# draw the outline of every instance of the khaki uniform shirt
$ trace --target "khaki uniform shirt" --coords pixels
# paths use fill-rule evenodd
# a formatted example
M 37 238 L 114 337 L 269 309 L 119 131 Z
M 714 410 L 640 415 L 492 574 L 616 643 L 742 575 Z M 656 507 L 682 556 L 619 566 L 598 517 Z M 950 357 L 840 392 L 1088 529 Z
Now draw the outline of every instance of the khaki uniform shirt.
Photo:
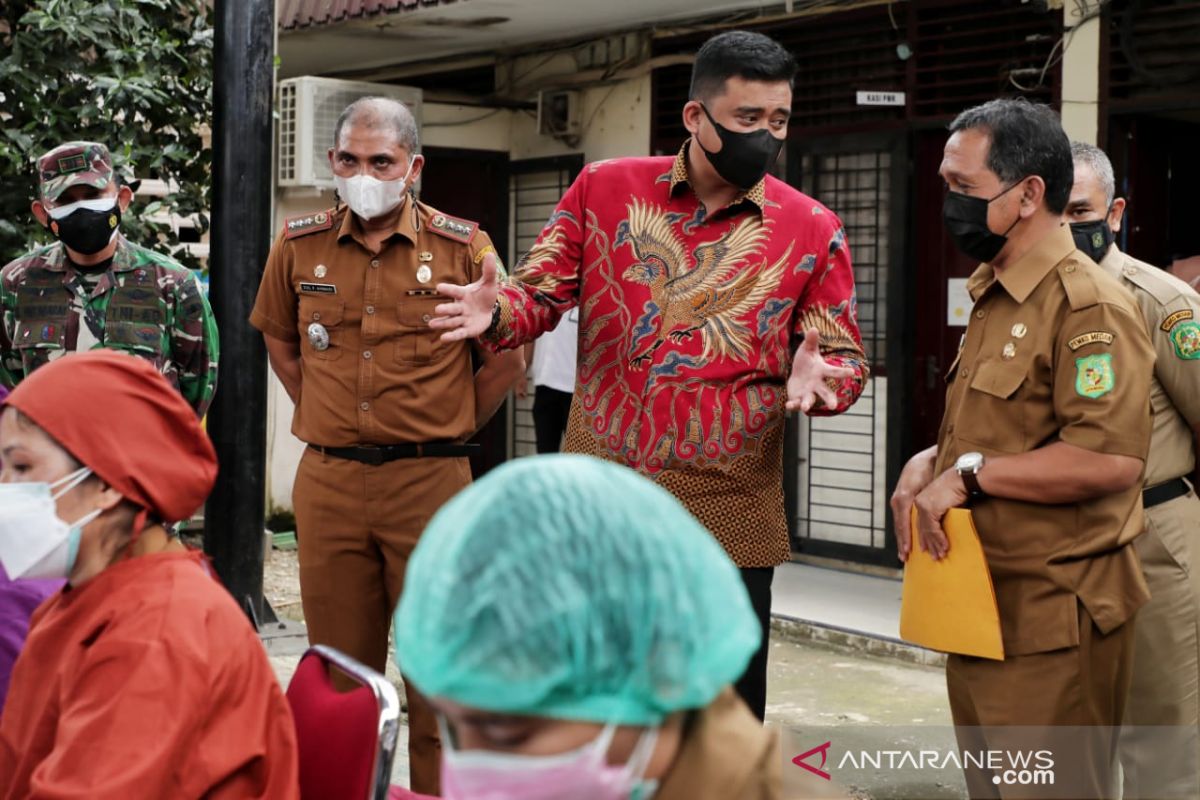
M 441 299 L 434 287 L 440 282 L 463 284 L 478 280 L 484 255 L 493 250 L 489 237 L 473 223 L 447 216 L 409 197 L 394 233 L 376 254 L 367 248 L 357 217 L 345 207 L 289 220 L 271 250 L 250 322 L 261 332 L 281 340 L 300 343 L 303 380 L 291 431 L 306 443 L 327 446 L 381 445 L 466 440 L 475 428 L 475 409 L 470 342 L 444 343 L 429 323 Z M 320 350 L 309 331 L 316 324 L 328 335 L 328 348 Z
M 939 438 L 937 474 L 951 467 L 962 453 L 977 451 L 989 456 L 1022 454 L 1060 441 L 1094 452 L 1145 459 L 1151 434 L 1150 385 L 1154 353 L 1132 296 L 1075 248 L 1067 226 L 1062 226 L 997 277 L 989 264 L 982 264 L 967 283 L 975 303 L 959 356 L 948 377 L 947 407 Z M 1074 504 L 1046 505 L 989 497 L 971 507 L 994 581 L 1006 654 L 1020 656 L 1079 644 L 1078 601 L 1082 604 L 1104 634 L 1124 623 L 1149 596 L 1131 542 L 1143 529 L 1140 483 L 1123 492 Z
M 1187 283 L 1164 271 L 1124 254 L 1114 244 L 1100 263 L 1101 267 L 1130 290 L 1143 315 L 1156 355 L 1151 394 L 1153 417 L 1153 433 L 1146 467 L 1145 486 L 1151 487 L 1179 477 L 1190 476 L 1195 467 L 1193 426 L 1200 425 L 1200 296 Z
M 699 711 L 693 719 L 674 762 L 654 796 L 655 800 L 777 800 L 783 797 L 781 759 L 777 734 L 760 723 L 731 689 L 726 689 L 707 707 Z

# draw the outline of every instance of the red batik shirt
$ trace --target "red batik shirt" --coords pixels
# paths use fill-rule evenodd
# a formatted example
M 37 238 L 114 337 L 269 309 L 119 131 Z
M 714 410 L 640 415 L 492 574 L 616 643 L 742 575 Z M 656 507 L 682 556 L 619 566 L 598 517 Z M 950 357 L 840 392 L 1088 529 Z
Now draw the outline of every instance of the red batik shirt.
M 590 164 L 566 193 L 539 238 L 500 291 L 500 318 L 484 339 L 497 348 L 514 348 L 552 329 L 566 310 L 579 306 L 579 348 L 576 387 L 564 449 L 624 463 L 669 489 L 717 538 L 740 567 L 776 566 L 791 556 L 783 499 L 782 453 L 787 380 L 794 351 L 807 328 L 820 330 L 822 354 L 832 363 L 853 368 L 856 376 L 837 383 L 838 406 L 813 412 L 832 415 L 847 409 L 858 397 L 869 374 L 857 325 L 853 272 L 842 224 L 832 211 L 770 175 L 727 207 L 709 216 L 688 183 L 686 145 L 678 156 L 623 159 Z

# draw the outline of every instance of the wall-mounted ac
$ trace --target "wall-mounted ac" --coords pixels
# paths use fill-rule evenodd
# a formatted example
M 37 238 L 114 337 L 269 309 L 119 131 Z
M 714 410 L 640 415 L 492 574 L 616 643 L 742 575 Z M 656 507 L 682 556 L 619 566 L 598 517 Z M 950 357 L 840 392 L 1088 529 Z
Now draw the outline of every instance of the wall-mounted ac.
M 576 143 L 581 133 L 581 96 L 579 90 L 560 89 L 539 91 L 537 109 L 539 134 L 556 138 L 572 144 Z
M 421 126 L 423 94 L 420 88 L 306 76 L 281 81 L 278 88 L 278 185 L 285 187 L 331 187 L 335 184 L 328 163 L 327 150 L 333 143 L 334 128 L 338 117 L 348 104 L 364 96 L 380 96 L 392 98 L 405 103 Z

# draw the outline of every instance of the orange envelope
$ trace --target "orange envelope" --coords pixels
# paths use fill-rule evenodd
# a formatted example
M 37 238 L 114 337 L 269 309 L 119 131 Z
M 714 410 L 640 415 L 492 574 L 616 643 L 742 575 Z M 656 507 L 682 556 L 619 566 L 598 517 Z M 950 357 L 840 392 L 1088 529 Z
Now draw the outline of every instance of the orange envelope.
M 943 528 L 950 542 L 948 555 L 939 562 L 916 544 L 916 510 L 914 506 L 911 523 L 914 534 L 914 545 L 905 566 L 901 605 L 900 634 L 902 639 L 933 650 L 1003 660 L 1004 654 L 998 610 L 994 589 L 981 543 L 969 509 L 952 508 L 943 519 Z

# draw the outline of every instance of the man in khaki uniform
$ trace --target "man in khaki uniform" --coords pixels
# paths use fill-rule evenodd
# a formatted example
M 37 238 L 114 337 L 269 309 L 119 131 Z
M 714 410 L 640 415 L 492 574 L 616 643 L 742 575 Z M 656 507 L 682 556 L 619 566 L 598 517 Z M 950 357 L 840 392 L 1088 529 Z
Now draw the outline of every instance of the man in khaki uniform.
M 904 469 L 892 500 L 901 558 L 910 550 L 909 511 L 916 503 L 920 545 L 940 560 L 949 548 L 940 523 L 948 508 L 970 505 L 993 578 L 1006 658 L 996 661 L 951 654 L 946 664 L 951 711 L 963 749 L 1050 749 L 1056 765 L 1055 791 L 1074 797 L 1110 797 L 1115 725 L 1120 723 L 1129 686 L 1134 614 L 1148 596 L 1132 541 L 1142 531 L 1141 478 L 1151 430 L 1149 395 L 1154 355 L 1138 310 L 1129 294 L 1079 251 L 1061 217 L 1069 198 L 1073 174 L 1070 144 L 1052 110 L 1020 100 L 995 100 L 962 113 L 953 123 L 940 171 L 949 188 L 943 213 L 947 231 L 959 249 L 983 262 L 967 283 L 975 303 L 959 355 L 948 375 L 947 406 L 937 445 L 915 456 Z M 1031 797 L 1044 793 L 1043 787 L 1010 785 L 1001 773 L 970 767 L 966 776 L 972 797 Z M 986 727 L 1039 726 L 1010 739 Z M 1079 726 L 1054 737 L 1049 726 Z
M 481 350 L 482 368 L 472 376 L 471 348 L 464 343 L 444 344 L 428 324 L 439 299 L 433 287 L 440 281 L 467 282 L 478 279 L 483 258 L 495 249 L 474 223 L 450 217 L 417 201 L 408 189 L 422 170 L 415 122 L 405 107 L 391 100 L 367 98 L 348 107 L 337 123 L 330 159 L 344 206 L 288 220 L 270 254 L 250 322 L 264 334 L 271 364 L 296 405 L 292 431 L 308 445 L 298 468 L 293 495 L 298 532 L 302 600 L 310 641 L 335 647 L 382 673 L 385 667 L 390 620 L 402 590 L 406 561 L 426 524 L 438 507 L 471 481 L 466 440 L 497 410 L 509 388 L 525 370 L 520 352 L 496 356 Z M 408 690 L 411 787 L 420 793 L 437 794 L 440 747 L 435 719 L 424 700 Z
M 1193 554 L 1200 540 L 1200 503 L 1188 482 L 1196 468 L 1196 433 L 1200 428 L 1200 296 L 1182 280 L 1125 254 L 1114 244 L 1114 235 L 1120 231 L 1126 200 L 1116 197 L 1112 165 L 1104 152 L 1089 144 L 1073 143 L 1075 182 L 1065 218 L 1071 224 L 1078 247 L 1131 292 L 1141 310 L 1157 354 L 1150 398 L 1154 422 L 1143 495 L 1147 532 L 1135 542 L 1152 600 L 1139 612 L 1134 644 L 1133 675 L 1120 751 L 1126 798 L 1200 798 L 1200 632 L 1200 581 L 1192 568 Z

